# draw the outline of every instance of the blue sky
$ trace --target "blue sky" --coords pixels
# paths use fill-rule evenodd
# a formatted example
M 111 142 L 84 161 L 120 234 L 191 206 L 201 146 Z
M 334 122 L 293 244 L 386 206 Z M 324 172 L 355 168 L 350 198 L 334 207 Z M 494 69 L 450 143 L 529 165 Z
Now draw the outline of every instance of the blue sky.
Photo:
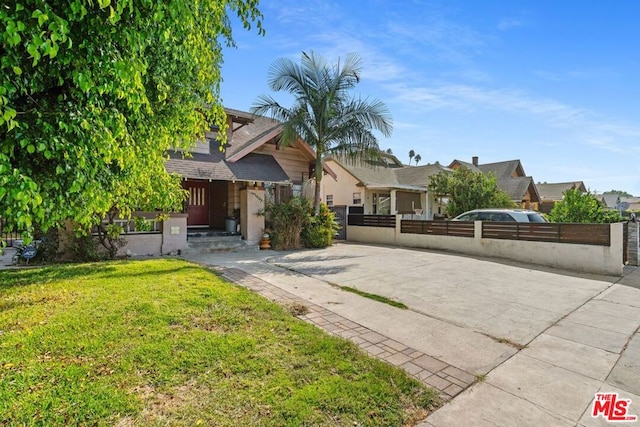
M 393 136 L 379 139 L 381 149 L 391 148 L 399 159 L 408 163 L 411 148 L 422 157 L 420 164 L 439 162 L 447 165 L 454 159 L 469 161 L 477 155 L 482 163 L 520 159 L 525 170 L 537 182 L 564 182 L 582 179 L 591 191 L 623 190 L 640 197 L 640 2 L 635 0 L 601 1 L 567 0 L 484 0 L 397 1 L 375 0 L 262 0 L 259 6 L 264 15 L 265 37 L 234 27 L 235 49 L 224 49 L 222 93 L 225 106 L 247 111 L 260 94 L 270 94 L 287 106 L 293 104 L 285 95 L 271 92 L 267 84 L 268 67 L 281 56 L 298 60 L 302 51 L 315 51 L 332 63 L 354 51 L 363 59 L 362 80 L 352 94 L 385 102 L 394 119 Z

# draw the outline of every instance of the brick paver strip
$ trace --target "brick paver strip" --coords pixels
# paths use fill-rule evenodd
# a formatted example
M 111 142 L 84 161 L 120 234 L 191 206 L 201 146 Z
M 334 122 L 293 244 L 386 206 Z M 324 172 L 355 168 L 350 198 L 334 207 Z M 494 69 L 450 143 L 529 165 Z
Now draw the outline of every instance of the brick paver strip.
M 273 301 L 290 303 L 294 302 L 305 305 L 308 309 L 308 313 L 298 318 L 323 329 L 331 334 L 340 336 L 353 342 L 371 355 L 403 369 L 410 375 L 427 385 L 436 389 L 444 400 L 450 399 L 468 387 L 475 381 L 475 377 L 468 373 L 381 334 L 365 327 L 325 308 L 309 302 L 300 300 L 297 296 L 265 281 L 238 269 L 215 267 L 216 271 L 228 280 L 250 289 Z

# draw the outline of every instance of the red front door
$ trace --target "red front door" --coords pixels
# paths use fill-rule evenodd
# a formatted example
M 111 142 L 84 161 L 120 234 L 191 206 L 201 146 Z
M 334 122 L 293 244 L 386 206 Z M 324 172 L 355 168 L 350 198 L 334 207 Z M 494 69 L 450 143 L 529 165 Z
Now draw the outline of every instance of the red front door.
M 193 181 L 186 181 L 184 185 L 189 192 L 187 211 L 188 215 L 187 222 L 187 226 L 209 226 L 209 201 L 210 197 L 209 190 L 209 182 Z

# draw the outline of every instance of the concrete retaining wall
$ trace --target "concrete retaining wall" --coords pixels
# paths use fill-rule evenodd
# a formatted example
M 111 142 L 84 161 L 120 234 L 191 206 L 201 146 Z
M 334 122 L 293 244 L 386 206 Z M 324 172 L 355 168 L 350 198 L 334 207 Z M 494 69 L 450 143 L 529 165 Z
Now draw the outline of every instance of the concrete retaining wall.
M 150 233 L 130 234 L 123 236 L 128 243 L 118 251 L 119 255 L 124 255 L 128 252 L 137 256 L 151 256 L 166 255 L 187 249 L 187 214 L 173 213 L 162 224 L 162 233 Z
M 611 224 L 611 246 L 605 246 L 540 242 L 518 240 L 482 239 L 482 222 L 475 221 L 475 238 L 448 236 L 400 233 L 401 215 L 397 215 L 395 229 L 374 227 L 348 226 L 347 233 L 347 241 L 381 244 L 450 251 L 479 256 L 494 257 L 584 272 L 621 276 L 623 268 L 623 223 Z

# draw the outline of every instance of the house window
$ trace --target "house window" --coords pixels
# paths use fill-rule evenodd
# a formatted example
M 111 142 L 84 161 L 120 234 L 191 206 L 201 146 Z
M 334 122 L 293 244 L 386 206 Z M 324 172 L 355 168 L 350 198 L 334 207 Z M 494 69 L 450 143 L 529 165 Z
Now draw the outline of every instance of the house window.
M 373 210 L 374 214 L 387 215 L 391 213 L 391 201 L 389 193 L 373 193 Z
M 354 193 L 353 194 L 353 205 L 358 205 L 362 204 L 361 194 L 360 192 L 356 192 Z
M 292 187 L 292 193 L 294 197 L 301 197 L 303 192 L 303 188 L 302 184 L 294 184 Z
M 326 203 L 328 207 L 332 207 L 334 202 L 333 201 L 333 195 L 327 195 L 326 198 Z

